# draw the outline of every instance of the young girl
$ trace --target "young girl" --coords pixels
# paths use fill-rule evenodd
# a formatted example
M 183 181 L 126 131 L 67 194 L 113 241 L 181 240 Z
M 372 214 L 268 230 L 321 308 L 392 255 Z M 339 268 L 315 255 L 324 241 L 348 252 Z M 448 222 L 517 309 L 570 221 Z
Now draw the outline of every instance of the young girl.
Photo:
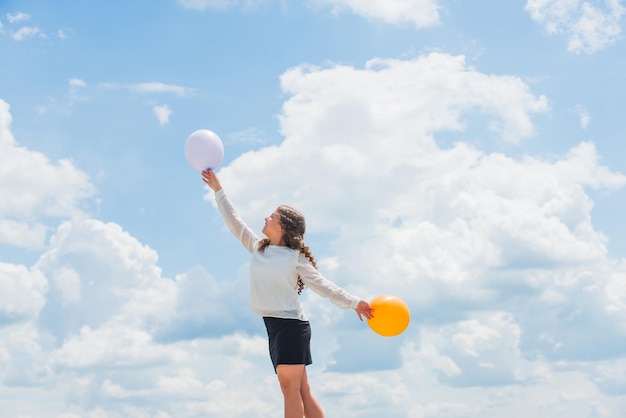
M 280 206 L 266 218 L 262 233 L 266 236 L 262 240 L 243 222 L 223 190 L 219 180 L 211 170 L 202 172 L 203 180 L 214 192 L 218 208 L 230 230 L 252 255 L 250 266 L 250 307 L 253 312 L 263 317 L 268 334 L 270 355 L 284 398 L 284 418 L 324 418 L 324 412 L 310 390 L 305 366 L 312 363 L 310 348 L 311 328 L 298 299 L 305 285 L 320 295 L 342 308 L 353 308 L 360 319 L 373 317 L 371 306 L 365 301 L 355 297 L 322 276 L 316 268 L 316 262 L 308 246 L 304 245 L 305 219 L 299 212 L 289 206 Z

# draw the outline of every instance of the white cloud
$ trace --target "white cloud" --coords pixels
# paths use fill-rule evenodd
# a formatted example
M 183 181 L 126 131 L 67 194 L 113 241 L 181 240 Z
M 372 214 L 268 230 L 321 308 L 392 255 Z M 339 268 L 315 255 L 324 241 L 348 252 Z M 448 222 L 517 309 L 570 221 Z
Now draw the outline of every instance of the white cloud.
M 124 89 L 135 93 L 146 94 L 171 94 L 182 97 L 188 96 L 192 95 L 195 91 L 193 88 L 159 82 L 144 82 L 146 83 L 128 84 L 124 84 L 106 83 L 101 85 L 104 87 L 114 89 Z
M 320 6 L 331 6 L 333 14 L 337 14 L 346 9 L 367 19 L 386 22 L 392 24 L 411 24 L 419 29 L 431 27 L 440 23 L 438 0 L 388 0 L 383 2 L 375 0 L 309 0 L 309 3 Z M 203 11 L 207 9 L 224 10 L 235 8 L 240 8 L 244 10 L 254 10 L 268 1 L 266 0 L 177 0 L 185 8 Z
M 525 7 L 532 19 L 543 26 L 549 34 L 564 34 L 568 40 L 568 51 L 578 53 L 593 53 L 611 46 L 617 41 L 621 33 L 621 19 L 625 9 L 622 5 L 620 0 L 594 0 L 590 1 L 570 0 L 528 0 Z
M 42 337 L 34 320 L 25 320 L 0 327 L 0 381 L 7 387 L 26 387 L 30 388 L 43 384 L 50 374 L 45 365 L 45 355 L 41 345 Z M 13 411 L 18 410 L 5 405 Z
M 95 367 L 110 368 L 143 367 L 164 362 L 170 362 L 174 356 L 182 354 L 171 348 L 153 345 L 151 335 L 142 330 L 114 323 L 108 323 L 94 330 L 87 326 L 83 326 L 78 333 L 73 334 L 63 342 L 62 347 L 50 356 L 51 367 L 58 368 L 83 369 L 91 369 Z
M 70 266 L 63 266 L 54 271 L 51 276 L 56 288 L 57 288 L 63 305 L 80 302 L 81 296 L 81 280 L 79 274 Z
M 534 95 L 518 77 L 487 75 L 466 66 L 462 57 L 433 54 L 406 61 L 374 60 L 361 69 L 338 65 L 327 68 L 297 67 L 283 74 L 281 83 L 288 96 L 280 116 L 283 143 L 244 154 L 220 170 L 223 185 L 249 223 L 281 203 L 293 204 L 307 215 L 309 232 L 333 233 L 331 248 L 335 267 L 325 272 L 352 291 L 367 298 L 386 292 L 404 296 L 417 317 L 450 324 L 443 329 L 435 328 L 434 358 L 449 375 L 439 375 L 442 382 L 461 386 L 502 384 L 534 379 L 547 374 L 543 365 L 527 360 L 528 353 L 541 352 L 552 361 L 623 355 L 622 349 L 597 349 L 594 341 L 603 341 L 603 346 L 614 347 L 625 334 L 621 327 L 622 294 L 609 303 L 607 287 L 624 269 L 607 261 L 606 237 L 594 228 L 591 219 L 592 202 L 587 189 L 614 190 L 626 185 L 626 177 L 601 165 L 593 143 L 581 143 L 560 156 L 512 158 L 499 153 L 487 154 L 463 142 L 441 149 L 436 140 L 442 131 L 463 131 L 477 113 L 487 114 L 501 139 L 518 142 L 534 133 L 532 115 L 549 111 L 546 97 Z M 374 369 L 397 366 L 395 347 L 386 351 L 386 359 L 366 360 L 354 354 L 364 342 L 348 333 L 345 338 L 336 338 L 333 358 L 351 365 L 333 365 L 334 370 Z M 565 315 L 579 311 L 571 320 L 581 324 L 576 336 L 593 334 L 595 338 L 577 337 L 543 317 L 555 317 L 554 310 Z M 498 313 L 463 322 L 468 312 L 491 310 Z M 452 348 L 440 345 L 454 336 L 459 343 Z M 541 298 L 543 289 L 561 297 Z M 586 309 L 578 308 L 583 300 L 594 300 Z M 587 280 L 571 280 L 577 275 L 591 274 Z M 531 316 L 523 303 L 533 303 Z M 613 306 L 614 315 L 602 306 Z M 264 172 L 262 180 L 254 173 Z
M 83 80 L 79 78 L 73 78 L 69 80 L 69 94 L 70 100 L 78 100 L 83 101 L 88 100 L 91 98 L 82 94 L 82 93 L 87 87 L 87 83 Z
M 134 289 L 160 277 L 160 269 L 156 266 L 157 254 L 150 248 L 141 244 L 115 223 L 105 223 L 91 219 L 64 222 L 60 225 L 55 234 L 50 240 L 50 249 L 41 256 L 37 263 L 37 269 L 53 279 L 45 309 L 49 314 L 44 315 L 43 320 L 55 335 L 67 335 L 78 331 L 83 324 L 95 328 L 109 318 L 134 296 Z M 53 317 L 66 318 L 57 320 L 48 319 Z
M 254 207 L 241 207 L 245 216 L 257 213 L 259 208 L 270 209 L 278 198 L 300 204 L 311 216 L 313 230 L 333 230 L 356 221 L 368 223 L 379 217 L 376 213 L 385 197 L 395 195 L 395 204 L 402 204 L 403 211 L 413 211 L 413 218 L 420 210 L 429 208 L 427 198 L 438 191 L 436 181 L 453 186 L 453 177 L 459 176 L 458 188 L 463 186 L 462 179 L 466 174 L 450 170 L 454 167 L 466 166 L 471 169 L 481 157 L 480 152 L 465 146 L 439 151 L 433 136 L 437 131 L 462 131 L 471 113 L 485 113 L 492 118 L 491 126 L 502 140 L 518 142 L 535 133 L 531 118 L 533 114 L 546 112 L 548 108 L 546 97 L 533 95 L 520 79 L 507 76 L 487 76 L 467 66 L 463 57 L 435 53 L 410 60 L 373 60 L 363 70 L 339 65 L 330 68 L 298 67 L 286 72 L 281 78 L 283 88 L 291 97 L 285 102 L 280 120 L 285 141 L 278 147 L 269 147 L 242 155 L 222 172 L 229 181 L 231 194 L 248 196 L 244 201 L 255 202 Z M 268 199 L 267 181 L 252 174 L 260 171 L 277 176 Z M 306 181 L 301 190 L 292 188 L 294 179 L 311 179 L 315 172 L 315 182 Z M 404 182 L 397 184 L 388 180 L 396 176 L 403 176 Z M 321 192 L 327 199 L 322 201 L 315 197 Z M 337 199 L 346 200 L 340 205 L 332 205 Z M 245 184 L 237 182 L 236 178 L 246 178 Z M 422 197 L 416 202 L 414 197 L 418 191 Z M 406 201 L 399 201 L 405 195 Z
M 10 129 L 12 119 L 9 105 L 0 99 L 0 192 L 4 198 L 0 200 L 0 241 L 11 244 L 34 248 L 42 246 L 47 229 L 40 217 L 49 217 L 66 218 L 85 215 L 80 204 L 94 194 L 94 187 L 89 181 L 86 174 L 78 169 L 69 160 L 61 160 L 55 163 L 50 161 L 45 155 L 18 145 Z M 20 234 L 24 234 L 21 242 L 17 242 Z
M 46 37 L 39 27 L 22 27 L 11 35 L 12 39 L 17 40 L 15 41 L 20 41 L 26 38 L 37 37 L 35 36 Z
M 6 16 L 7 20 L 11 23 L 15 23 L 25 21 L 29 21 L 31 17 L 30 14 L 25 13 L 21 12 L 18 12 L 14 13 L 7 13 Z
M 80 79 L 76 78 L 73 78 L 69 80 L 70 87 L 75 88 L 82 88 L 86 87 L 86 82 Z
M 626 394 L 626 359 L 616 359 L 618 360 L 613 359 L 604 362 L 600 362 L 590 367 L 588 372 L 596 384 L 609 394 L 618 396 Z
M 41 347 L 42 367 L 48 371 L 44 381 L 58 383 L 59 392 L 47 392 L 51 398 L 66 399 L 79 406 L 86 416 L 99 413 L 90 409 L 95 398 L 108 416 L 128 416 L 129 407 L 138 416 L 148 413 L 166 416 L 216 415 L 230 417 L 260 417 L 278 413 L 278 403 L 265 399 L 267 392 L 280 397 L 277 386 L 268 392 L 266 385 L 259 386 L 259 381 L 274 377 L 266 372 L 272 368 L 266 357 L 266 341 L 258 336 L 241 335 L 242 321 L 254 319 L 259 331 L 263 324 L 245 309 L 245 292 L 241 292 L 244 283 L 220 284 L 200 268 L 171 280 L 161 277 L 155 252 L 140 243 L 117 225 L 93 220 L 83 220 L 63 223 L 50 242 L 50 248 L 38 261 L 36 271 L 51 278 L 39 324 L 41 335 L 51 335 L 56 343 Z M 120 405 L 119 400 L 151 400 L 149 410 L 140 406 Z M 66 401 L 55 401 L 50 404 L 63 406 Z M 11 350 L 5 350 L 9 358 L 13 355 Z M 34 367 L 33 358 L 28 367 Z
M 162 105 L 158 105 L 153 107 L 153 110 L 158 119 L 161 126 L 165 125 L 169 122 L 169 118 L 172 113 L 172 111 L 170 107 L 166 104 Z
M 538 365 L 524 359 L 520 349 L 520 338 L 521 328 L 514 320 L 512 314 L 501 312 L 486 315 L 481 315 L 479 319 L 469 319 L 445 326 L 438 330 L 428 330 L 423 333 L 424 343 L 426 347 L 433 343 L 436 347 L 434 352 L 439 354 L 434 358 L 435 369 L 441 380 L 453 386 L 497 385 L 518 383 L 534 379 L 538 370 Z
M 574 107 L 574 112 L 579 116 L 580 120 L 580 125 L 582 129 L 586 129 L 591 121 L 591 117 L 589 113 L 585 108 L 585 107 L 579 104 Z
M 266 385 L 258 386 L 263 375 L 271 377 L 260 365 L 272 370 L 266 355 L 266 341 L 260 337 L 241 335 L 241 317 L 255 318 L 245 308 L 245 292 L 241 292 L 244 283 L 220 284 L 200 269 L 170 280 L 160 276 L 155 252 L 137 241 L 117 225 L 91 220 L 63 224 L 51 241 L 50 249 L 42 256 L 36 267 L 52 279 L 46 305 L 40 317 L 40 328 L 55 336 L 59 346 L 49 348 L 44 354 L 46 367 L 51 371 L 50 381 L 65 382 L 61 398 L 68 398 L 87 412 L 96 398 L 108 415 L 127 416 L 129 407 L 140 416 L 151 411 L 174 416 L 215 415 L 230 417 L 259 417 L 275 414 L 279 404 L 264 400 L 263 392 L 267 393 Z M 151 400 L 149 410 L 140 406 L 120 405 L 119 400 Z M 226 322 L 230 327 L 218 329 Z M 74 376 L 69 382 L 65 376 Z M 273 393 L 278 396 L 276 385 Z
M 193 93 L 194 89 L 187 87 L 157 82 L 149 82 L 145 83 L 141 83 L 132 85 L 129 86 L 130 90 L 142 93 L 158 93 L 173 94 L 179 96 L 187 96 Z
M 592 227 L 591 216 L 592 203 L 585 188 L 614 190 L 626 184 L 626 177 L 601 166 L 593 144 L 582 143 L 554 161 L 528 157 L 517 160 L 497 153 L 487 155 L 462 142 L 441 150 L 435 140 L 438 131 L 463 130 L 468 112 L 485 112 L 497 121 L 503 138 L 516 141 L 533 133 L 532 114 L 547 111 L 546 98 L 533 96 L 519 78 L 487 76 L 465 66 L 461 58 L 436 53 L 415 60 L 374 62 L 362 70 L 341 66 L 329 68 L 296 68 L 282 75 L 283 88 L 290 94 L 280 117 L 284 143 L 242 155 L 220 171 L 228 192 L 236 200 L 245 219 L 260 216 L 281 202 L 303 209 L 311 232 L 332 232 L 338 236 L 332 246 L 340 265 L 331 274 L 345 278 L 356 293 L 392 292 L 406 296 L 412 304 L 435 316 L 440 304 L 449 304 L 463 310 L 495 302 L 503 297 L 497 275 L 504 274 L 518 286 L 530 287 L 529 278 L 522 273 L 526 268 L 542 268 L 598 262 L 607 258 L 606 238 Z M 263 180 L 253 173 L 264 172 Z
M 311 0 L 315 3 L 323 5 L 331 5 L 333 8 L 333 13 L 339 13 L 344 9 L 348 9 L 357 14 L 372 20 L 378 20 L 393 24 L 402 24 L 409 23 L 414 25 L 417 29 L 431 27 L 440 23 L 438 10 L 439 6 L 437 0 L 388 0 L 383 2 L 375 0 Z
M 603 359 L 624 357 L 626 351 L 618 341 L 626 337 L 626 329 L 623 325 L 626 317 L 624 302 L 626 294 L 621 283 L 626 275 L 626 266 L 622 263 L 608 261 L 591 264 L 586 264 L 580 268 L 562 269 L 550 276 L 547 272 L 534 272 L 533 277 L 533 287 L 542 292 L 539 297 L 527 298 L 528 308 L 519 317 L 520 323 L 526 331 L 523 343 L 525 349 L 531 351 L 540 351 L 545 358 L 555 361 L 559 360 L 571 362 L 580 361 L 598 361 Z M 584 335 L 572 332 L 573 329 L 584 330 Z
M 25 26 L 24 23 L 31 20 L 31 15 L 23 12 L 18 12 L 14 13 L 7 13 L 5 16 L 10 25 L 15 25 L 19 28 L 16 30 L 5 31 L 1 22 L 0 23 L 0 34 L 4 34 L 5 32 L 9 32 L 12 39 L 16 41 L 21 41 L 30 38 L 38 37 L 41 38 L 48 38 L 48 35 L 36 24 Z M 62 40 L 66 36 L 63 30 L 59 30 L 52 34 Z
M 239 7 L 245 10 L 251 10 L 267 2 L 267 0 L 178 0 L 178 3 L 184 7 L 189 9 L 200 10 L 212 9 L 223 10 Z
M 462 141 L 443 148 L 437 138 L 443 132 L 462 132 L 487 115 L 486 138 L 518 143 L 534 134 L 533 117 L 549 111 L 546 98 L 531 91 L 521 79 L 505 75 L 487 75 L 467 65 L 462 57 L 432 54 L 409 60 L 372 60 L 362 69 L 346 66 L 298 67 L 285 72 L 280 80 L 287 95 L 280 118 L 284 142 L 240 155 L 220 170 L 223 186 L 251 225 L 280 203 L 291 203 L 306 213 L 311 239 L 321 232 L 333 237 L 329 248 L 319 248 L 322 272 L 355 294 L 368 298 L 384 292 L 401 295 L 411 307 L 413 320 L 404 335 L 389 340 L 376 336 L 350 312 L 343 312 L 307 290 L 303 302 L 313 322 L 314 365 L 308 369 L 312 385 L 329 416 L 372 418 L 382 416 L 519 416 L 529 409 L 551 415 L 623 414 L 624 368 L 626 327 L 626 263 L 608 258 L 606 238 L 593 227 L 590 189 L 609 191 L 625 186 L 626 177 L 601 165 L 594 144 L 584 142 L 549 158 L 488 153 Z M 0 263 L 0 321 L 0 387 L 8 396 L 0 417 L 7 417 L 20 404 L 24 414 L 43 417 L 186 417 L 257 418 L 281 415 L 281 393 L 268 358 L 262 322 L 247 310 L 247 272 L 244 264 L 235 280 L 227 281 L 198 266 L 171 278 L 163 277 L 156 252 L 115 223 L 89 218 L 78 208 L 93 192 L 88 178 L 69 163 L 53 165 L 44 155 L 19 147 L 12 135 L 8 103 L 0 102 L 0 189 L 10 202 L 0 201 L 0 219 L 9 222 L 27 214 L 30 220 L 53 215 L 62 218 L 42 255 L 32 267 Z M 45 413 L 30 402 L 34 390 Z M 28 167 L 21 171 L 11 165 L 16 158 Z M 69 85 L 82 88 L 78 78 Z M 45 180 L 37 175 L 43 166 Z
M 255 146 L 266 145 L 272 142 L 271 137 L 257 127 L 252 127 L 236 132 L 229 134 L 228 137 L 229 142 L 237 143 L 241 144 L 245 144 L 249 146 Z
M 44 276 L 37 270 L 28 269 L 24 266 L 11 264 L 0 262 L 0 293 L 0 322 L 10 322 L 26 318 L 36 317 L 45 304 L 45 295 L 48 283 Z
M 18 247 L 33 249 L 42 248 L 46 239 L 48 231 L 47 227 L 42 224 L 36 224 L 32 225 L 28 223 L 6 219 L 0 219 L 0 243 L 6 244 Z
M 247 285 L 247 277 L 243 271 L 236 282 L 219 282 L 207 272 L 198 267 L 176 277 L 175 282 L 175 291 L 170 292 L 173 297 L 171 306 L 172 311 L 165 317 L 157 312 L 153 314 L 154 320 L 153 333 L 161 340 L 189 339 L 209 335 L 217 336 L 231 333 L 237 330 L 253 333 L 256 329 L 253 319 L 246 310 L 242 311 L 238 307 L 247 305 L 247 295 L 237 291 Z M 139 311 L 144 309 L 133 307 Z M 228 304 L 223 302 L 229 300 Z

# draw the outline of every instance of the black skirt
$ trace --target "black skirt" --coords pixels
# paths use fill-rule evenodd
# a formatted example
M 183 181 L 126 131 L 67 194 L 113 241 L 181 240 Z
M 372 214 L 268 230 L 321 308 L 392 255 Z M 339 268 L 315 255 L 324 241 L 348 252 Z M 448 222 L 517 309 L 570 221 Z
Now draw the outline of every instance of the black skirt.
M 312 364 L 312 360 L 310 348 L 311 330 L 309 322 L 296 319 L 289 319 L 270 317 L 263 317 L 268 336 L 269 344 L 269 352 L 275 372 L 278 364 L 302 364 L 307 365 Z

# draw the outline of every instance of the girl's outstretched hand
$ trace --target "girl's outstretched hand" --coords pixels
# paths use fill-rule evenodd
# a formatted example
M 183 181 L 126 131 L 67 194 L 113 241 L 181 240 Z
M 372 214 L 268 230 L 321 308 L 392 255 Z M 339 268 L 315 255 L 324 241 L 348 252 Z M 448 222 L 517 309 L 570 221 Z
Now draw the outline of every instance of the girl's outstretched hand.
M 219 179 L 215 173 L 211 170 L 206 170 L 202 172 L 203 181 L 215 192 L 216 192 L 222 189 Z
M 372 319 L 374 315 L 373 314 L 373 308 L 365 301 L 360 301 L 358 305 L 355 309 L 360 320 L 363 321 L 363 316 L 367 319 Z

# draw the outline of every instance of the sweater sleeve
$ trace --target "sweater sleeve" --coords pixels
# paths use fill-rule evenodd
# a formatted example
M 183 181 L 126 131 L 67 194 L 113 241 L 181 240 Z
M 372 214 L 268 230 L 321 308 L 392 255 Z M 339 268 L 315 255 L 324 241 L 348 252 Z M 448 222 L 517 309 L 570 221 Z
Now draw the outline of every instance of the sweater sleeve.
M 334 304 L 344 309 L 351 308 L 355 310 L 361 299 L 351 294 L 326 278 L 316 269 L 304 255 L 300 254 L 298 260 L 296 268 L 303 282 L 312 290 L 319 295 L 327 298 Z
M 233 234 L 243 245 L 249 252 L 252 252 L 260 239 L 247 225 L 240 217 L 229 198 L 226 195 L 223 189 L 219 189 L 215 194 L 216 203 L 219 211 L 223 217 L 228 228 Z

